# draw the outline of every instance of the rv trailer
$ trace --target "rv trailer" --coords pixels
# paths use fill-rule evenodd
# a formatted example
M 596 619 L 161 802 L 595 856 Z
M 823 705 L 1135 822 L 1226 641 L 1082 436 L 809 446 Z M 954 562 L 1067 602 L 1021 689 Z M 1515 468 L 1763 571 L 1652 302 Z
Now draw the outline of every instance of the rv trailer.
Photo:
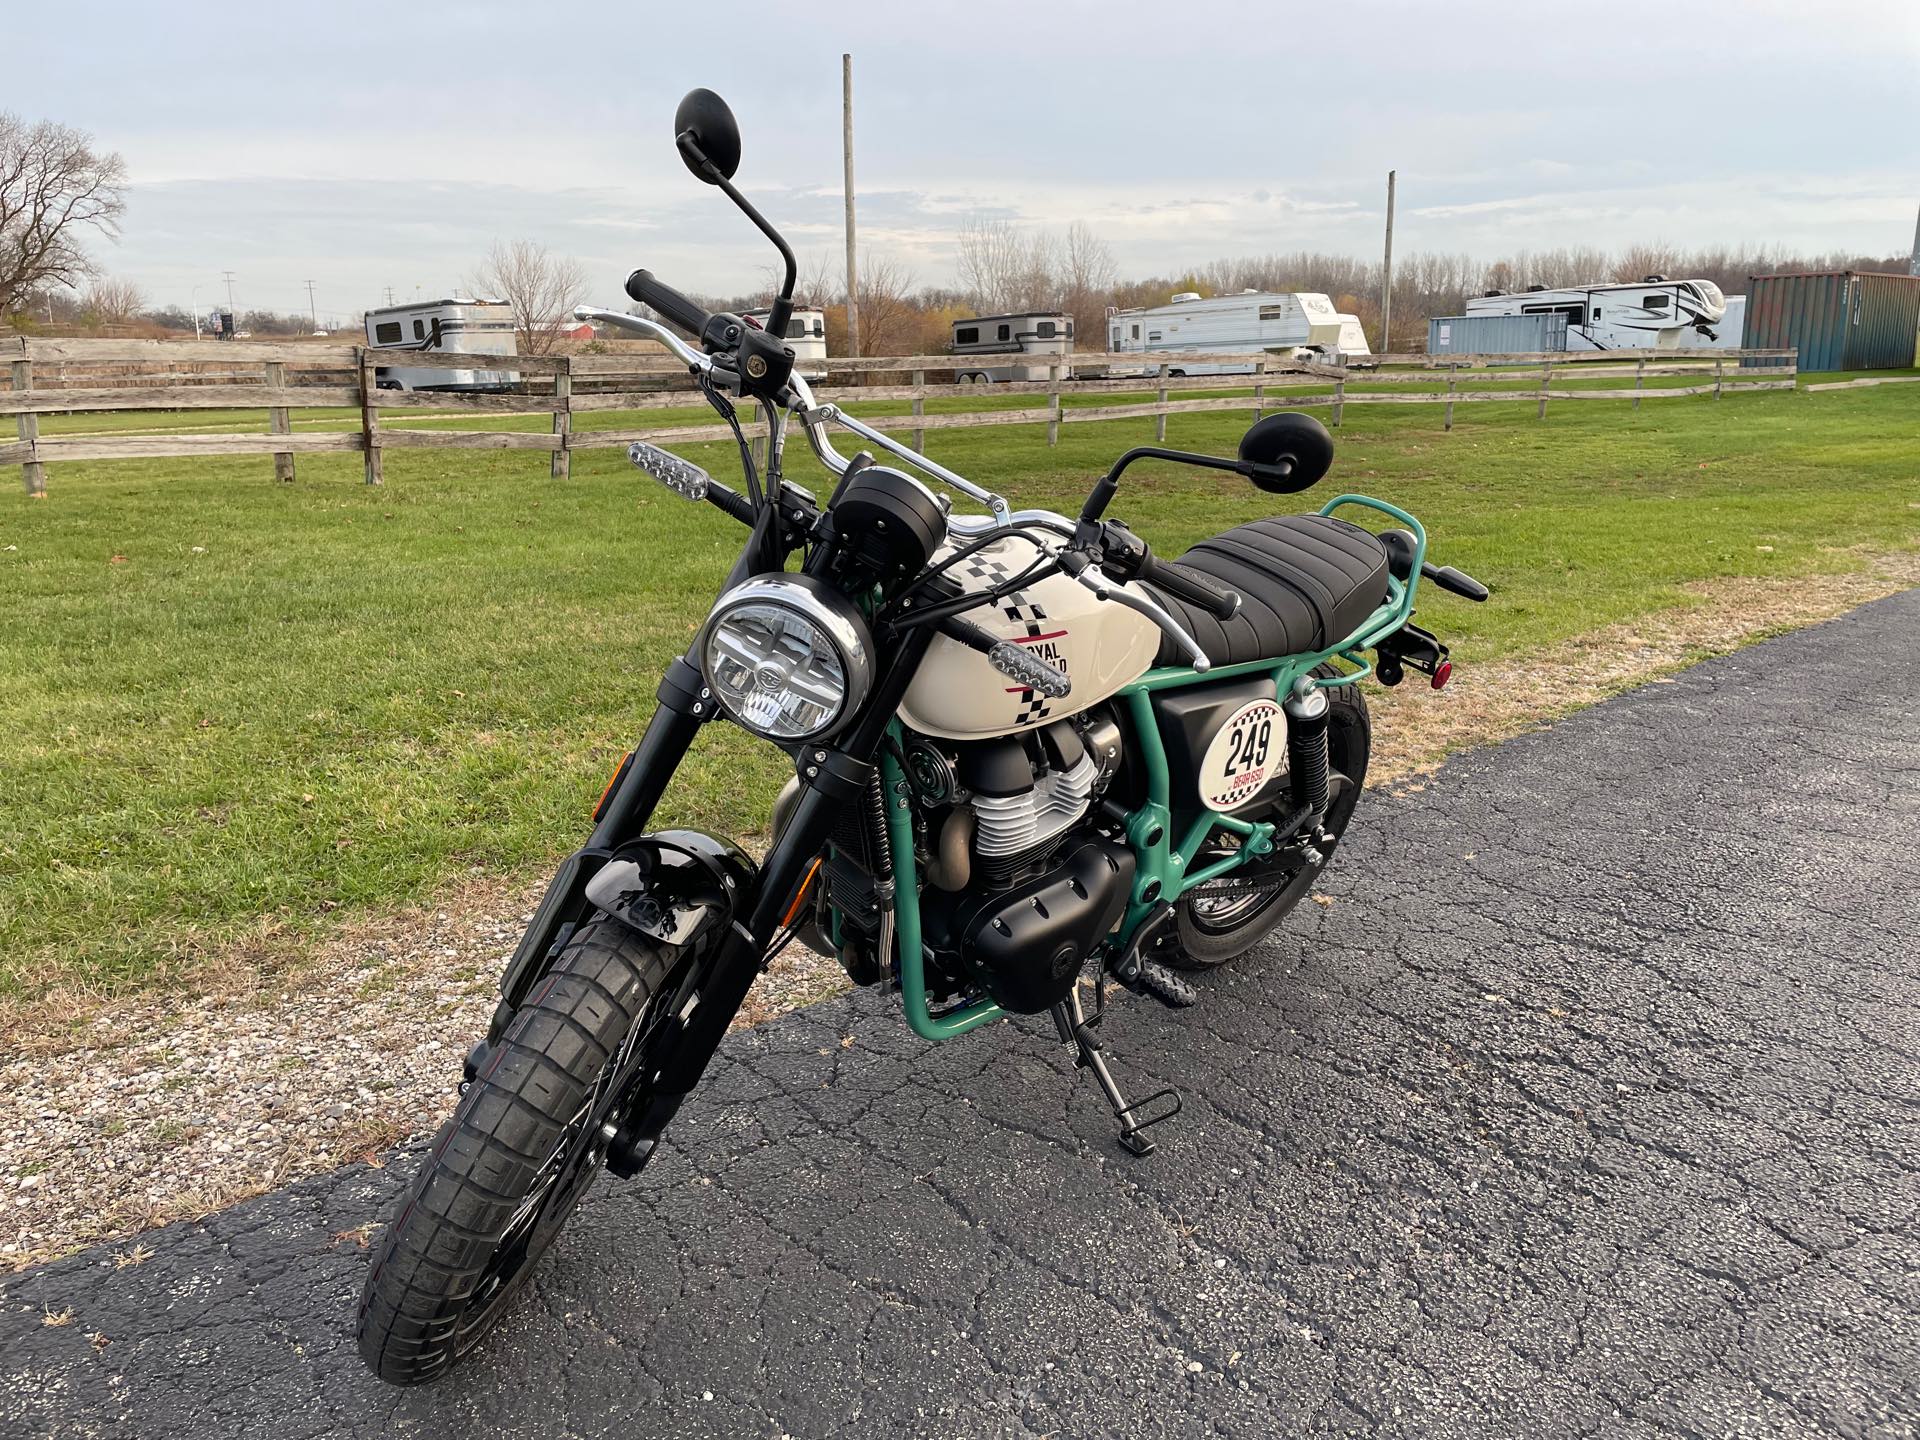
M 794 353 L 796 365 L 803 377 L 810 380 L 824 377 L 826 372 L 824 363 L 828 357 L 824 310 L 810 308 L 795 308 L 788 322 L 785 338 Z M 768 309 L 748 311 L 743 318 L 764 329 L 771 313 Z
M 1316 292 L 1243 292 L 1204 299 L 1192 291 L 1173 295 L 1166 306 L 1116 310 L 1108 316 L 1109 350 L 1116 353 L 1192 352 L 1238 354 L 1265 351 L 1293 358 L 1341 363 L 1371 355 L 1358 318 L 1337 311 L 1328 296 Z M 1251 362 L 1218 365 L 1186 363 L 1168 368 L 1173 375 L 1248 374 L 1256 368 Z M 1145 374 L 1144 368 L 1113 373 Z
M 1550 289 L 1538 286 L 1518 293 L 1493 292 L 1467 300 L 1468 316 L 1558 313 L 1567 317 L 1567 350 L 1582 351 L 1643 348 L 1666 349 L 1712 346 L 1720 342 L 1720 326 L 1728 306 L 1716 284 L 1703 279 L 1674 281 L 1655 274 L 1639 282 Z
M 516 330 L 512 308 L 503 302 L 452 298 L 368 310 L 363 320 L 370 348 L 394 351 L 445 351 L 510 356 L 517 354 Z M 403 390 L 486 391 L 505 389 L 519 382 L 519 373 L 511 369 L 450 369 L 399 364 L 376 366 L 376 383 L 379 388 Z
M 953 322 L 952 345 L 957 380 L 983 383 L 1048 380 L 1050 366 L 1059 366 L 1062 379 L 1071 378 L 1071 366 L 1056 357 L 1068 356 L 1073 348 L 1074 320 L 1063 312 L 1036 312 L 978 317 Z M 1014 364 L 1003 357 L 1039 357 Z

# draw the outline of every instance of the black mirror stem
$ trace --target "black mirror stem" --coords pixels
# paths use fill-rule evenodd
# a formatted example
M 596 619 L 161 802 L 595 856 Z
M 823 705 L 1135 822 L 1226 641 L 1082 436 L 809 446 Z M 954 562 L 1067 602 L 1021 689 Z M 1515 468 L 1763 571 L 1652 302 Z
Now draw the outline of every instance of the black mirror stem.
M 785 271 L 783 288 L 772 304 L 765 329 L 767 333 L 783 340 L 793 309 L 793 293 L 797 283 L 797 262 L 794 253 L 786 240 L 700 149 L 690 129 L 676 136 L 676 147 L 715 185 L 772 241 L 782 256 Z

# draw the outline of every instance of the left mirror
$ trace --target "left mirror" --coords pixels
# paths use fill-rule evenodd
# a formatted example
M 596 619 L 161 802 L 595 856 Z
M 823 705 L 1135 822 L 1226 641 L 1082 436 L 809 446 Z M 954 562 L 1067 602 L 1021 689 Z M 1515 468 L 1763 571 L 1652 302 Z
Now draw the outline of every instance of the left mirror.
M 690 171 L 705 183 L 718 183 L 701 162 L 703 158 L 724 178 L 731 179 L 737 169 L 741 154 L 741 137 L 735 117 L 724 99 L 710 89 L 696 88 L 684 97 L 676 110 L 674 125 L 676 144 Z

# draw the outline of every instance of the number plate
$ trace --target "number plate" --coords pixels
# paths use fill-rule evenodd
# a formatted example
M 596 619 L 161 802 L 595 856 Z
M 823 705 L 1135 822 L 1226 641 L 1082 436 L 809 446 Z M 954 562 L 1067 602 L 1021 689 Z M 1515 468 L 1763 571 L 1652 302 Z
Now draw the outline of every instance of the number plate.
M 1212 810 L 1229 811 L 1252 799 L 1271 780 L 1283 762 L 1286 730 L 1282 708 L 1271 698 L 1261 698 L 1239 708 L 1217 729 L 1203 757 L 1197 783 L 1201 802 Z

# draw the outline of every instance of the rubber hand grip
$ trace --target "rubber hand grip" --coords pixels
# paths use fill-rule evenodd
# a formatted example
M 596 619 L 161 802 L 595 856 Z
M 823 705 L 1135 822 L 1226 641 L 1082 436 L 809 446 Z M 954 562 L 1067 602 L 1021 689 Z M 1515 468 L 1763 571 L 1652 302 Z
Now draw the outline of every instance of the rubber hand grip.
M 702 308 L 670 286 L 658 280 L 647 269 L 637 269 L 628 276 L 625 289 L 631 298 L 652 308 L 674 325 L 697 338 L 702 337 L 710 316 Z
M 1452 566 L 1438 567 L 1428 563 L 1422 566 L 1422 575 L 1446 590 L 1474 602 L 1485 602 L 1489 597 L 1489 589 L 1482 583 Z
M 1205 610 L 1219 620 L 1225 621 L 1238 613 L 1241 603 L 1239 594 L 1220 585 L 1210 577 L 1196 571 L 1177 567 L 1150 556 L 1141 571 L 1140 578 L 1179 599 Z

